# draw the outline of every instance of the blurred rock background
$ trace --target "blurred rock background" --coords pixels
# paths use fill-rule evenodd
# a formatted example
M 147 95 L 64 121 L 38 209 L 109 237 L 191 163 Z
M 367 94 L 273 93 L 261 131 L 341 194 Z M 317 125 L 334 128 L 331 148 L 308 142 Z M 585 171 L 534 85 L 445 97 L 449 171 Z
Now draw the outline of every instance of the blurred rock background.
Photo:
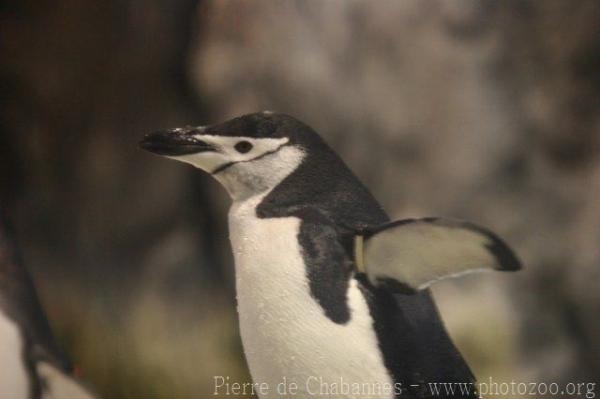
M 515 247 L 527 267 L 522 274 L 506 276 L 476 276 L 436 288 L 435 294 L 449 329 L 480 380 L 565 382 L 596 381 L 600 375 L 600 201 L 600 23 L 600 3 L 592 0 L 568 0 L 482 2 L 471 0 L 333 1 L 216 1 L 177 0 L 37 1 L 3 2 L 0 8 L 0 201 L 7 210 L 23 254 L 60 341 L 83 370 L 83 375 L 108 398 L 198 398 L 213 394 L 213 375 L 223 375 L 242 382 L 248 380 L 237 331 L 232 274 L 225 219 L 229 200 L 223 190 L 208 177 L 182 165 L 152 157 L 135 147 L 145 132 L 167 127 L 212 123 L 244 113 L 267 109 L 287 112 L 310 124 L 330 142 L 395 218 L 438 215 L 468 219 L 493 228 Z

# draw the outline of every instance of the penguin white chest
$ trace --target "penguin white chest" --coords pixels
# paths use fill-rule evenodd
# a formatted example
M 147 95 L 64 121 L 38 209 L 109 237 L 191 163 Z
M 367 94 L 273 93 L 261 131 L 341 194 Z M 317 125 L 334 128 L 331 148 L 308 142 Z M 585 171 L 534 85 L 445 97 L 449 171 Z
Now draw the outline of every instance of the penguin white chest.
M 248 201 L 234 204 L 229 213 L 230 235 L 236 266 L 236 286 L 241 335 L 245 353 L 254 383 L 266 383 L 269 388 L 269 397 L 283 396 L 278 390 L 284 380 L 287 387 L 293 382 L 297 384 L 299 397 L 389 398 L 394 396 L 384 389 L 387 385 L 393 388 L 393 382 L 384 364 L 367 304 L 354 279 L 350 282 L 347 299 L 351 312 L 351 318 L 346 324 L 337 324 L 330 320 L 311 294 L 304 261 L 298 237 L 301 220 L 293 217 L 263 219 L 256 217 L 255 208 L 257 201 Z M 357 384 L 363 384 L 360 389 L 352 391 L 344 390 L 343 383 L 347 389 Z
M 29 380 L 27 372 L 25 368 L 23 355 L 24 347 L 24 343 L 17 325 L 0 311 L 0 398 L 4 398 L 25 399 L 29 397 Z

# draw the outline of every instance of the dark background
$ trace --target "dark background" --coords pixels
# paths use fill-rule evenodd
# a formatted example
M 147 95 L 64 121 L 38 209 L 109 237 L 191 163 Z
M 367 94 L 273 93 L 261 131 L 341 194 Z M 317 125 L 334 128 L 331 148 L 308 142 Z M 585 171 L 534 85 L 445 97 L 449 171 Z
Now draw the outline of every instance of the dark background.
M 137 142 L 144 133 L 162 128 L 213 123 L 244 113 L 267 109 L 290 113 L 314 127 L 344 158 L 394 218 L 438 215 L 469 219 L 494 229 L 516 248 L 527 268 L 519 274 L 507 276 L 475 276 L 434 290 L 447 325 L 480 380 L 558 382 L 595 381 L 600 374 L 600 118 L 600 3 L 593 0 L 504 1 L 444 0 L 360 1 L 170 1 L 166 0 L 44 1 L 2 2 L 0 33 L 0 199 L 16 230 L 16 237 L 57 336 L 90 381 L 107 398 L 198 398 L 212 394 L 214 374 L 245 382 L 248 378 L 238 336 L 226 220 L 229 199 L 216 182 L 189 167 L 152 156 L 137 149 Z

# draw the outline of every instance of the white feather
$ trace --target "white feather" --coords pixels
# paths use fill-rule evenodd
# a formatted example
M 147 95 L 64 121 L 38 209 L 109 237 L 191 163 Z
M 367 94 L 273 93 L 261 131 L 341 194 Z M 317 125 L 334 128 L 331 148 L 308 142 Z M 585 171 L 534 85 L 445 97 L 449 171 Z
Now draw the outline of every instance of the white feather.
M 30 387 L 28 374 L 24 364 L 24 343 L 17 324 L 7 317 L 0 310 L 0 398 L 23 399 L 28 399 Z
M 49 363 L 43 362 L 39 362 L 36 367 L 38 375 L 43 382 L 42 399 L 94 399 L 94 396 L 87 391 L 82 385 L 71 377 Z

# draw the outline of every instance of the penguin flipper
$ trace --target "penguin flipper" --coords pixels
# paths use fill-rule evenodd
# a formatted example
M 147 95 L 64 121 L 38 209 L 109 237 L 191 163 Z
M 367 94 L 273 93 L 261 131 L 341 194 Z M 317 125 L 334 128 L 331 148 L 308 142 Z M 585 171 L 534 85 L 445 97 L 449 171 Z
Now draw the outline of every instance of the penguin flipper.
M 311 294 L 323 309 L 326 316 L 337 324 L 342 324 L 350 320 L 351 312 L 347 299 L 347 292 L 349 284 L 349 278 L 354 270 L 351 257 L 341 239 L 342 235 L 336 226 L 327 215 L 317 209 L 311 208 L 306 208 L 299 211 L 294 214 L 302 219 L 298 236 L 302 249 L 302 256 L 307 268 L 306 272 Z
M 438 281 L 478 271 L 494 270 L 505 271 L 515 271 L 521 269 L 521 264 L 512 250 L 498 236 L 486 229 L 468 222 L 437 218 L 423 218 L 402 220 L 384 224 L 361 234 L 355 237 L 355 259 L 358 270 L 367 274 L 371 283 L 377 286 L 385 286 L 395 291 L 410 294 L 426 288 Z

